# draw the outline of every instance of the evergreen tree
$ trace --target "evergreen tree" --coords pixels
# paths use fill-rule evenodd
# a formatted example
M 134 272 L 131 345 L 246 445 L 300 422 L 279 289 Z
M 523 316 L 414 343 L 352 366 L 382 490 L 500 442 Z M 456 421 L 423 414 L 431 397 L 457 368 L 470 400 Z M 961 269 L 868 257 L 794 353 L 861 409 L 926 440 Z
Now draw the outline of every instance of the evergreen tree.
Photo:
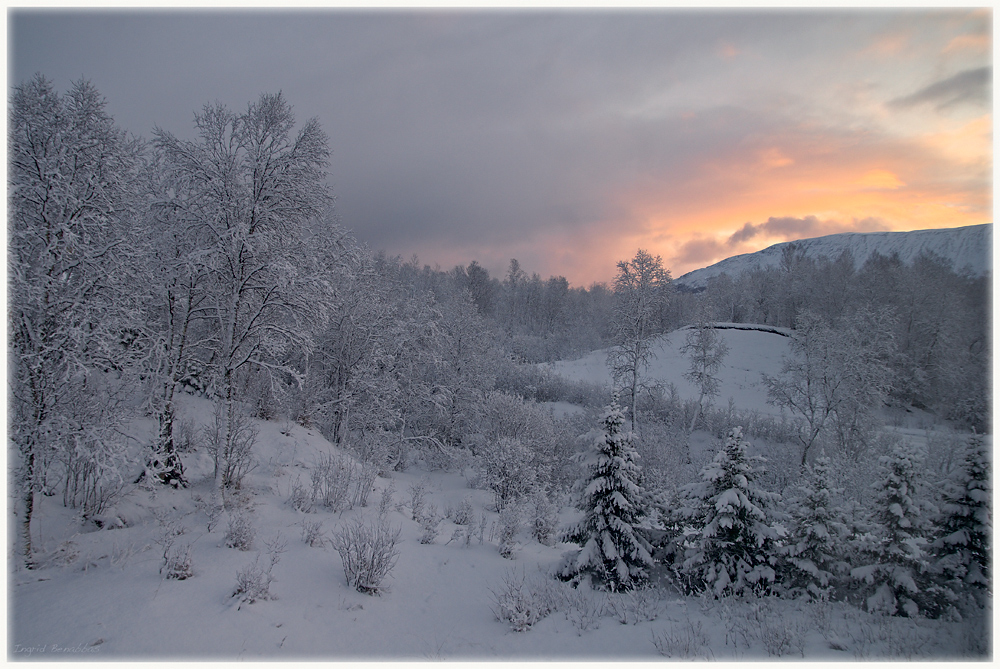
M 769 508 L 780 496 L 758 488 L 755 480 L 761 470 L 754 465 L 764 460 L 759 456 L 747 456 L 747 442 L 742 438 L 742 427 L 735 427 L 730 432 L 723 448 L 701 472 L 702 481 L 682 487 L 683 507 L 676 512 L 681 522 L 697 531 L 684 545 L 681 573 L 689 579 L 693 590 L 710 589 L 715 595 L 751 593 L 763 594 L 775 580 L 775 542 L 778 532 L 770 525 Z
M 565 534 L 565 540 L 582 545 L 582 549 L 569 557 L 561 571 L 562 577 L 568 580 L 588 572 L 613 591 L 629 590 L 646 579 L 648 567 L 652 564 L 649 543 L 636 532 L 636 525 L 646 514 L 646 497 L 638 483 L 640 472 L 637 462 L 638 456 L 632 444 L 632 434 L 621 431 L 626 418 L 615 394 L 603 419 L 604 433 L 595 443 L 596 453 L 583 491 L 581 507 L 587 515 Z
M 798 495 L 790 501 L 787 508 L 790 522 L 789 536 L 781 551 L 788 561 L 788 584 L 794 592 L 804 592 L 815 598 L 826 598 L 841 575 L 849 569 L 843 554 L 844 543 L 849 534 L 848 522 L 842 509 L 835 504 L 834 496 L 843 493 L 842 489 L 834 487 L 829 457 L 818 457 L 813 466 L 806 465 L 806 476 L 803 483 L 798 487 Z
M 850 575 L 870 586 L 865 602 L 868 609 L 894 614 L 900 611 L 911 617 L 916 615 L 921 607 L 919 602 L 928 598 L 918 584 L 928 565 L 924 548 L 927 529 L 926 506 L 918 497 L 920 484 L 919 475 L 924 456 L 917 446 L 904 441 L 898 444 L 889 455 L 879 458 L 883 477 L 877 484 L 875 512 L 872 516 L 872 531 L 859 537 L 860 556 L 867 564 L 853 569 Z
M 938 522 L 937 537 L 931 547 L 937 569 L 957 592 L 968 589 L 981 601 L 990 591 L 990 552 L 992 528 L 991 508 L 990 453 L 981 435 L 973 435 L 965 450 L 963 460 L 951 479 L 942 486 L 944 498 Z

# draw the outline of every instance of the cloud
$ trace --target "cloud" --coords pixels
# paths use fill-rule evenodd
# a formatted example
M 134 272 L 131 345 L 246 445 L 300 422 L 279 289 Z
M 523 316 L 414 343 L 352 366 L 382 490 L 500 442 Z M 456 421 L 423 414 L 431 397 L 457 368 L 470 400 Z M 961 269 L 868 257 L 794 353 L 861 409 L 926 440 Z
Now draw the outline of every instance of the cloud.
M 717 259 L 729 254 L 726 245 L 713 238 L 696 238 L 682 244 L 674 258 L 674 262 L 690 263 L 713 262 Z
M 771 238 L 781 238 L 785 241 L 849 232 L 868 232 L 890 230 L 889 226 L 882 220 L 876 217 L 856 218 L 848 222 L 833 220 L 820 221 L 814 214 L 802 218 L 788 217 L 771 217 L 763 223 L 756 225 L 748 222 L 726 240 L 725 247 L 729 250 L 760 235 L 765 235 Z
M 987 104 L 989 100 L 989 90 L 992 78 L 992 66 L 988 66 L 962 71 L 952 76 L 933 83 L 909 95 L 891 100 L 888 106 L 896 108 L 911 108 L 926 103 L 934 103 L 939 110 L 965 102 L 976 104 Z
M 797 237 L 810 236 L 821 227 L 820 221 L 814 216 L 807 216 L 803 218 L 785 217 L 770 217 L 766 222 L 755 225 L 749 222 L 727 239 L 727 246 L 732 247 L 765 233 L 771 236 Z

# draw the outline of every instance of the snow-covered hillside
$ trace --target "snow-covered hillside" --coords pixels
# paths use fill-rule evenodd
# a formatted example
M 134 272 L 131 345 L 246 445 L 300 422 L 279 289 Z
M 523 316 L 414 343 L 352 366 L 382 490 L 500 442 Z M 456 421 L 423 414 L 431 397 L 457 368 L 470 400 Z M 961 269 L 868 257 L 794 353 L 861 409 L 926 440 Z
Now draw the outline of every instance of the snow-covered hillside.
M 761 374 L 776 375 L 780 370 L 783 356 L 788 355 L 789 347 L 788 331 L 782 328 L 720 323 L 716 326 L 729 349 L 718 375 L 721 384 L 717 402 L 724 406 L 732 398 L 736 407 L 779 416 L 780 410 L 766 403 L 767 393 L 761 382 Z M 653 356 L 644 375 L 648 380 L 667 386 L 673 385 L 683 399 L 697 399 L 699 394 L 694 385 L 683 376 L 689 370 L 689 361 L 681 351 L 688 328 L 682 328 L 659 338 L 652 348 Z M 598 350 L 577 360 L 556 362 L 545 366 L 552 372 L 567 379 L 595 383 L 611 383 L 611 376 L 607 364 L 607 350 Z
M 776 244 L 758 252 L 730 257 L 708 267 L 687 273 L 675 280 L 675 286 L 688 290 L 699 290 L 705 288 L 709 279 L 724 273 L 733 276 L 745 270 L 779 266 L 785 248 L 792 245 L 812 258 L 825 257 L 836 260 L 846 249 L 852 252 L 856 267 L 860 266 L 875 252 L 888 256 L 896 252 L 904 263 L 910 263 L 922 253 L 933 252 L 951 261 L 956 270 L 968 269 L 975 275 L 981 275 L 991 270 L 992 223 L 974 226 L 902 232 L 845 233 Z
M 14 571 L 9 581 L 12 616 L 8 633 L 9 658 L 38 660 L 303 659 L 352 660 L 552 660 L 763 659 L 855 660 L 885 658 L 956 657 L 971 643 L 963 623 L 875 616 L 848 604 L 776 599 L 716 602 L 680 595 L 667 578 L 646 595 L 604 593 L 581 586 L 578 590 L 548 577 L 571 544 L 542 545 L 523 527 L 512 560 L 500 556 L 496 542 L 501 517 L 491 508 L 489 492 L 469 486 L 471 471 L 439 470 L 419 465 L 378 478 L 366 508 L 302 513 L 288 503 L 297 480 L 307 481 L 321 454 L 337 451 L 314 431 L 293 425 L 258 420 L 257 467 L 248 478 L 239 505 L 257 533 L 248 552 L 226 545 L 227 524 L 234 511 L 213 518 L 211 461 L 202 451 L 185 455 L 190 489 L 136 488 L 111 514 L 121 519 L 99 530 L 48 496 L 36 531 L 43 556 L 37 569 Z M 375 519 L 382 496 L 388 499 L 386 521 L 401 530 L 398 561 L 381 596 L 364 595 L 347 586 L 340 558 L 328 538 L 356 518 Z M 424 544 L 420 525 L 412 519 L 412 489 L 425 489 L 425 505 L 442 514 L 468 500 L 485 530 L 466 541 L 467 528 L 442 518 L 435 539 Z M 233 596 L 239 572 L 257 561 L 264 567 L 276 538 L 285 545 L 273 570 L 269 598 L 248 604 Z M 545 608 L 524 613 L 535 621 L 525 632 L 496 617 L 499 595 L 519 592 Z M 167 545 L 190 547 L 191 575 L 181 580 L 165 577 L 163 555 Z M 211 404 L 188 396 L 179 406 L 182 419 L 201 424 L 211 419 Z M 784 338 L 770 333 L 742 333 L 765 343 L 763 361 L 740 363 L 746 367 L 769 367 Z M 327 541 L 310 546 L 303 538 L 308 525 L 318 524 Z M 563 526 L 580 515 L 565 504 L 558 513 Z M 732 387 L 736 366 L 729 366 L 727 383 Z

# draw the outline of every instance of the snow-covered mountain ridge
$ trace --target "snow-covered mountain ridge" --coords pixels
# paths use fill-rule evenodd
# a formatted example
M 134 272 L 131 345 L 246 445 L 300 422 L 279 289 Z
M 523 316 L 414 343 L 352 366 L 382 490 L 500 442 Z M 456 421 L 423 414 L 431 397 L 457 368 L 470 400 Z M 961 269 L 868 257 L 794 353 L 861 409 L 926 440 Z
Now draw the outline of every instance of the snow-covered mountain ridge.
M 951 261 L 956 270 L 968 269 L 973 275 L 983 275 L 991 270 L 992 223 L 965 227 L 897 232 L 844 233 L 775 244 L 758 252 L 733 256 L 707 267 L 689 272 L 676 279 L 674 285 L 685 290 L 700 290 L 706 287 L 709 279 L 724 273 L 734 276 L 745 270 L 779 266 L 785 248 L 793 245 L 812 258 L 826 257 L 836 260 L 846 249 L 852 252 L 856 267 L 860 267 L 875 252 L 888 256 L 896 252 L 904 263 L 912 263 L 922 252 L 932 252 Z

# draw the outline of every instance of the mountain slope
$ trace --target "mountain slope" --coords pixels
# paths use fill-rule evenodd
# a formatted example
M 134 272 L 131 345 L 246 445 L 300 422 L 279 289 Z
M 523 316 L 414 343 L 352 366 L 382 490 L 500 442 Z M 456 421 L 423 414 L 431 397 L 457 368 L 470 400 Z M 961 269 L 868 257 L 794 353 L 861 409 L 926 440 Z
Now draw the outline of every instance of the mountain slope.
M 846 250 L 850 250 L 854 257 L 856 267 L 860 267 L 875 252 L 885 255 L 897 253 L 904 263 L 912 263 L 922 252 L 933 252 L 951 261 L 957 270 L 968 268 L 973 275 L 981 275 L 991 270 L 992 224 L 965 227 L 901 232 L 846 233 L 776 244 L 755 253 L 734 256 L 702 269 L 692 271 L 676 279 L 675 286 L 685 290 L 700 290 L 706 287 L 709 279 L 724 273 L 733 276 L 745 270 L 779 266 L 785 248 L 793 245 L 811 258 L 826 257 L 836 259 Z

